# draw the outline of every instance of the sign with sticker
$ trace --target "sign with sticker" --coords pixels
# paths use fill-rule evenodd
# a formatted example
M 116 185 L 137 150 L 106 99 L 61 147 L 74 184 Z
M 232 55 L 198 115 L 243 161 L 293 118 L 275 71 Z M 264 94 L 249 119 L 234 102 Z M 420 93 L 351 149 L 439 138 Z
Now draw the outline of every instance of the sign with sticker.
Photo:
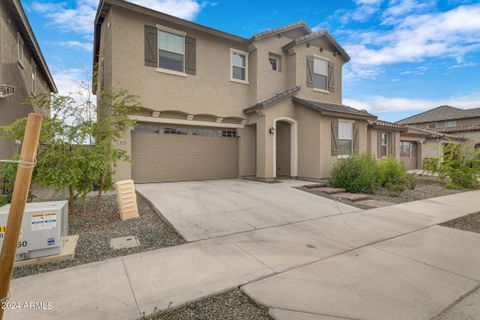
M 55 245 L 55 238 L 53 237 L 49 238 L 47 240 L 47 245 Z
M 56 213 L 44 213 L 42 214 L 36 214 L 32 215 L 31 230 L 34 231 L 39 231 L 52 229 L 56 228 Z
M 6 226 L 0 226 L 0 239 L 3 239 L 6 231 Z

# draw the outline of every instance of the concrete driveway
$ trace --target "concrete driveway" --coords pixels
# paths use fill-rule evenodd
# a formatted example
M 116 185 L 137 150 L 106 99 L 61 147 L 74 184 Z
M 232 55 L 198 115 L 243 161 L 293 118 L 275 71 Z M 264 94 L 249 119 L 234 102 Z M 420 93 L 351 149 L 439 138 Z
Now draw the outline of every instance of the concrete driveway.
M 296 180 L 285 180 L 281 182 L 272 184 L 238 179 L 232 180 L 222 180 L 187 182 L 148 184 L 136 185 L 137 191 L 155 206 L 179 233 L 188 241 L 195 241 L 247 231 L 282 225 L 350 212 L 360 211 L 359 209 L 339 202 L 298 190 L 292 187 L 306 185 L 312 183 Z

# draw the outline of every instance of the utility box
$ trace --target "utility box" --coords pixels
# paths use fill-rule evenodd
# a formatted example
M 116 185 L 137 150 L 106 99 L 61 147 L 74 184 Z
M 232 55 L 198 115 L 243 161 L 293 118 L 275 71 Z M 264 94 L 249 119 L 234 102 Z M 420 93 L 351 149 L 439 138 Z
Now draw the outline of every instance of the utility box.
M 41 202 L 27 203 L 25 209 L 17 249 L 16 261 L 43 257 L 53 255 L 57 255 L 61 253 L 62 245 L 62 238 L 68 236 L 68 201 L 54 201 L 52 202 Z M 0 246 L 2 245 L 6 229 L 10 205 L 6 205 L 0 208 Z

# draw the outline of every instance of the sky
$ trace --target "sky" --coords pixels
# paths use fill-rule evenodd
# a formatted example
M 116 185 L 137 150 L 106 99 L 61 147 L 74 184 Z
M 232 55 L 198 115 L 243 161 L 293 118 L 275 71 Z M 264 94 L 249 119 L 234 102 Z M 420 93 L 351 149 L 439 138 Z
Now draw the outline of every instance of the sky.
M 248 38 L 258 32 L 301 20 L 305 21 L 314 31 L 328 29 L 352 57 L 343 67 L 343 103 L 361 109 L 365 109 L 384 120 L 393 121 L 445 104 L 463 108 L 480 107 L 480 0 L 347 0 L 245 1 L 209 0 L 129 0 L 135 3 L 221 30 Z M 98 0 L 22 0 L 24 7 L 58 87 L 63 94 L 78 91 L 79 82 L 91 80 L 93 39 L 93 23 Z

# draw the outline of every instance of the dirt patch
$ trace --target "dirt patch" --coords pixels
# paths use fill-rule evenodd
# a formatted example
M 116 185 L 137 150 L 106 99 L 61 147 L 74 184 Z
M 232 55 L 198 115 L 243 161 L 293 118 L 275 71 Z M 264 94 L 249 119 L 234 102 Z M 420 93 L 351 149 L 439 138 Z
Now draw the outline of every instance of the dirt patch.
M 273 319 L 268 314 L 268 309 L 257 305 L 239 290 L 236 290 L 215 296 L 193 303 L 187 305 L 178 309 L 142 318 L 142 319 L 155 320 L 240 320 L 269 320 Z
M 83 212 L 84 204 L 79 202 L 76 206 L 76 215 L 69 215 L 69 235 L 80 235 L 74 259 L 69 261 L 57 262 L 15 268 L 13 273 L 15 278 L 99 261 L 114 257 L 127 255 L 165 247 L 186 243 L 163 219 L 149 204 L 143 197 L 137 194 L 140 218 L 123 221 L 120 218 L 115 194 L 104 196 L 99 210 L 95 211 L 96 197 L 87 197 L 87 211 Z M 125 236 L 136 236 L 140 244 L 138 247 L 125 249 L 113 250 L 110 246 L 111 238 L 127 237 Z

